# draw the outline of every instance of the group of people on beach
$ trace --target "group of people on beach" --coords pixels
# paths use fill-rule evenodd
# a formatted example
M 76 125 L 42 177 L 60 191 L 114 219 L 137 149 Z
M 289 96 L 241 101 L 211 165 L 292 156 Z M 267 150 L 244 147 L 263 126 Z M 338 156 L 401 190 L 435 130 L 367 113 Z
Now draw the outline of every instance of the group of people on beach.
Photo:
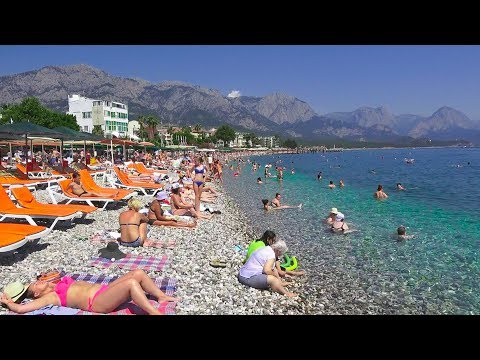
M 76 281 L 70 277 L 65 276 L 55 282 L 38 280 L 26 285 L 16 282 L 6 285 L 0 295 L 0 303 L 16 313 L 26 313 L 39 309 L 47 305 L 56 305 L 93 312 L 108 313 L 127 301 L 132 300 L 148 314 L 157 315 L 162 313 L 149 302 L 147 294 L 153 295 L 159 301 L 179 301 L 180 298 L 167 295 L 157 287 L 153 281 L 143 270 L 137 269 L 119 277 L 118 279 L 107 285 L 95 284 L 83 281 Z M 205 214 L 201 208 L 203 201 L 212 203 L 218 194 L 212 187 L 206 187 L 204 182 L 213 180 L 212 173 L 215 168 L 214 162 L 205 167 L 203 157 L 195 157 L 194 161 L 185 168 L 176 182 L 167 184 L 166 189 L 158 191 L 147 209 L 140 199 L 133 197 L 128 200 L 127 209 L 119 214 L 119 229 L 120 236 L 117 243 L 108 243 L 107 248 L 112 248 L 111 244 L 115 244 L 119 254 L 118 245 L 129 247 L 150 246 L 154 240 L 148 239 L 148 225 L 194 228 L 198 219 L 211 219 L 214 213 L 221 212 L 208 209 L 212 214 Z M 99 193 L 86 190 L 82 183 L 79 174 L 74 172 L 69 188 L 78 197 L 87 198 L 91 197 L 114 198 L 116 193 Z M 167 216 L 163 206 L 170 206 L 170 212 Z M 184 221 L 184 217 L 191 217 L 192 221 Z M 23 302 L 25 298 L 33 299 L 28 302 Z M 221 176 L 217 175 L 217 180 L 221 182 Z M 216 169 L 215 174 L 222 173 Z

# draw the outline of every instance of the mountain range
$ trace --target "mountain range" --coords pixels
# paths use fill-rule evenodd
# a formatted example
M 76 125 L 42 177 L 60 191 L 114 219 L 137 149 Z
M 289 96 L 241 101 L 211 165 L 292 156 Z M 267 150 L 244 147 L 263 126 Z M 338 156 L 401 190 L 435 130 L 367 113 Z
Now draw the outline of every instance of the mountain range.
M 68 95 L 77 94 L 96 99 L 119 101 L 129 106 L 129 119 L 134 120 L 140 115 L 158 115 L 165 124 L 184 126 L 200 124 L 205 127 L 213 127 L 225 123 L 241 131 L 254 132 L 258 135 L 277 135 L 313 142 L 328 138 L 361 141 L 403 143 L 416 139 L 447 140 L 465 140 L 480 145 L 480 122 L 471 120 L 461 112 L 446 105 L 427 117 L 410 114 L 393 115 L 384 107 L 362 107 L 350 112 L 337 112 L 319 115 L 305 102 L 287 94 L 275 93 L 263 97 L 241 96 L 232 98 L 222 95 L 218 90 L 176 81 L 166 81 L 154 83 L 141 79 L 126 78 L 114 76 L 94 67 L 82 64 L 67 66 L 48 66 L 37 70 L 0 77 L 0 104 L 17 103 L 26 97 L 36 97 L 46 106 L 54 110 L 64 112 L 68 111 Z

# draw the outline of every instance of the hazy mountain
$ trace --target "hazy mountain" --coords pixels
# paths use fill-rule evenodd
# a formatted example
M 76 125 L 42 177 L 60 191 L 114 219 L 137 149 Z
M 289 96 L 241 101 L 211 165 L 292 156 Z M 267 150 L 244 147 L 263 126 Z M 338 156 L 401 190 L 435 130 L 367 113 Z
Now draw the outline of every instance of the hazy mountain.
M 384 107 L 375 108 L 363 107 L 350 112 L 338 112 L 321 115 L 316 114 L 307 103 L 287 94 L 276 93 L 261 97 L 242 96 L 230 99 L 216 90 L 177 81 L 166 81 L 154 83 L 141 79 L 116 77 L 101 70 L 87 65 L 73 65 L 71 66 L 48 66 L 38 70 L 0 77 L 0 104 L 16 103 L 28 96 L 38 97 L 43 104 L 52 109 L 64 112 L 68 111 L 68 94 L 78 94 L 96 99 L 114 100 L 129 104 L 130 119 L 135 119 L 140 115 L 154 114 L 162 118 L 164 123 L 183 125 L 194 125 L 198 123 L 205 126 L 217 126 L 222 123 L 227 123 L 239 130 L 252 131 L 260 135 L 277 134 L 311 140 L 330 137 L 368 141 L 405 141 L 407 134 L 413 138 L 450 139 L 477 139 L 480 125 L 453 108 L 443 107 L 427 118 L 415 115 L 393 115 Z

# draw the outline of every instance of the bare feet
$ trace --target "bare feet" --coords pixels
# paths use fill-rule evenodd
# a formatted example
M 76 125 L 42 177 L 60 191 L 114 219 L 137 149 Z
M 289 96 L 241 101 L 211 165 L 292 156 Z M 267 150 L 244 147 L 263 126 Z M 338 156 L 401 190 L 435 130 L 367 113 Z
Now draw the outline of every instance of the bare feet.
M 165 294 L 164 295 L 157 298 L 158 302 L 162 302 L 167 301 L 177 302 L 181 301 L 181 298 L 179 297 L 175 297 L 169 296 Z
M 155 241 L 151 239 L 146 239 L 142 245 L 144 247 L 150 247 L 154 245 Z

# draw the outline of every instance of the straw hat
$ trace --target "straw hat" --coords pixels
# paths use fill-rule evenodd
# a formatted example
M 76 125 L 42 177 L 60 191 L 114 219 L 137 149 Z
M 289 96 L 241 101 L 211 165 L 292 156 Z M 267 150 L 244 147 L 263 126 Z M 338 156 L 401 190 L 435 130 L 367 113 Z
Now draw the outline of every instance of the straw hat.
M 3 293 L 7 295 L 15 302 L 25 293 L 28 288 L 29 287 L 24 285 L 18 281 L 7 284 L 4 288 Z

